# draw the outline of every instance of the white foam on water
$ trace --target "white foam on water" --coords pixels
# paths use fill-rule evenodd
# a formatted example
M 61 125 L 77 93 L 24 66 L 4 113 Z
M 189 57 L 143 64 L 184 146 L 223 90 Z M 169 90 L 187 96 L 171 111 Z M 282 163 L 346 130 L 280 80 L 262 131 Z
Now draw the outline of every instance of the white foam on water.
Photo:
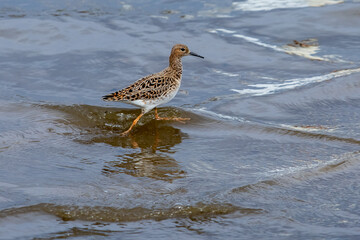
M 218 74 L 219 74 L 231 77 L 235 77 L 239 76 L 239 74 L 226 72 L 221 70 L 218 70 L 214 69 L 213 71 Z
M 242 90 L 235 89 L 231 89 L 231 90 L 240 94 L 245 94 L 255 96 L 261 96 L 268 95 L 276 93 L 280 91 L 293 89 L 302 86 L 309 84 L 318 82 L 322 82 L 334 78 L 346 76 L 351 74 L 360 72 L 360 68 L 356 68 L 354 69 L 348 69 L 330 73 L 325 75 L 316 76 L 307 78 L 299 78 L 287 80 L 282 83 L 277 83 L 259 84 L 247 85 L 252 88 L 240 89 Z
M 336 129 L 334 128 L 327 127 L 321 126 L 295 126 L 284 124 L 280 124 L 279 126 L 283 128 L 287 128 L 288 129 L 300 131 L 307 132 L 332 132 Z
M 220 28 L 217 29 L 212 29 L 207 32 L 214 33 L 219 33 L 228 34 L 234 37 L 242 39 L 250 43 L 279 52 L 283 52 L 288 54 L 303 57 L 312 60 L 322 61 L 335 62 L 348 63 L 352 63 L 352 62 L 341 59 L 339 56 L 333 55 L 315 56 L 321 50 L 318 44 L 313 45 L 309 45 L 305 47 L 295 46 L 288 44 L 280 47 L 278 46 L 262 42 L 260 39 L 240 34 L 236 33 L 236 31 Z M 315 39 L 309 39 L 307 40 L 318 41 Z
M 243 35 L 239 34 L 233 34 L 234 37 L 240 38 L 257 45 L 268 48 L 272 49 L 276 51 L 283 52 L 285 52 L 286 51 L 282 48 L 275 45 L 273 45 L 261 42 L 260 40 L 256 38 Z
M 214 117 L 227 120 L 231 120 L 241 122 L 248 122 L 248 121 L 242 118 L 237 117 L 233 116 L 226 115 L 218 113 L 208 110 L 205 108 L 196 108 L 191 110 L 196 111 L 197 111 L 208 115 Z
M 343 165 L 349 167 L 354 164 L 358 165 L 359 161 L 359 152 L 348 152 L 346 153 L 332 156 L 330 159 L 325 161 L 319 160 L 317 162 L 301 165 L 299 166 L 281 167 L 266 171 L 261 175 L 265 175 L 266 177 L 270 177 L 274 178 L 288 176 L 294 177 L 296 179 L 300 179 L 307 178 L 313 176 L 317 176 L 325 172 L 324 168 L 336 165 L 340 165 L 342 163 L 346 163 L 346 165 Z
M 318 162 L 320 163 L 305 164 L 307 165 L 297 166 L 285 167 L 273 169 L 263 173 L 266 176 L 279 177 L 281 176 L 288 175 L 300 172 L 306 170 L 314 169 L 319 167 L 323 165 L 324 167 L 325 165 L 326 164 Z
M 235 33 L 236 33 L 236 31 L 230 30 L 219 28 L 218 29 L 212 30 L 208 31 L 210 32 L 213 33 L 222 32 L 230 34 Z
M 232 6 L 235 10 L 248 11 L 267 11 L 275 9 L 293 8 L 312 7 L 321 7 L 319 6 L 338 4 L 344 2 L 343 0 L 291 0 L 293 1 L 285 0 L 269 0 L 265 1 L 251 0 L 246 0 L 248 1 L 234 2 L 233 1 Z

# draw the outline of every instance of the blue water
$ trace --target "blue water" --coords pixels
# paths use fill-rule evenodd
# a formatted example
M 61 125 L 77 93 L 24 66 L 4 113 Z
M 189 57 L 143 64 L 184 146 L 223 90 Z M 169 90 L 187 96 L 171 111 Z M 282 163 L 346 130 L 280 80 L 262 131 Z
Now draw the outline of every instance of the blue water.
M 322 0 L 314 1 L 183 1 L 0 1 L 0 239 L 271 239 L 360 239 L 359 175 L 360 115 L 359 2 L 355 1 Z M 154 120 L 154 112 L 146 113 L 129 137 L 120 137 L 119 133 L 127 129 L 140 110 L 127 104 L 102 102 L 101 96 L 127 86 L 141 77 L 161 70 L 167 66 L 171 47 L 177 43 L 187 44 L 190 49 L 206 58 L 183 57 L 183 79 L 181 89 L 174 99 L 159 109 L 159 115 L 166 117 L 178 116 L 192 118 L 186 124 Z

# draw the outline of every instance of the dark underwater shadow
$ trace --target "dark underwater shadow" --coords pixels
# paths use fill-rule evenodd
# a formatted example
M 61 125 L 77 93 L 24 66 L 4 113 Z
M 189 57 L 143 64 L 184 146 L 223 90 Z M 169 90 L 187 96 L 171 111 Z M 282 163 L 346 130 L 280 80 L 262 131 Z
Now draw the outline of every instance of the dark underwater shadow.
M 106 176 L 113 176 L 124 173 L 136 177 L 147 177 L 159 180 L 171 181 L 175 179 L 185 177 L 185 172 L 181 168 L 177 161 L 170 155 L 176 152 L 173 147 L 178 144 L 180 144 L 186 135 L 184 134 L 178 129 L 171 126 L 163 125 L 155 120 L 153 120 L 141 126 L 139 126 L 138 129 L 125 138 L 116 133 L 109 136 L 98 136 L 91 139 L 91 142 L 98 143 L 104 143 L 116 147 L 140 149 L 140 152 L 127 153 L 116 156 L 117 160 L 106 161 L 102 171 Z
M 154 113 L 150 112 L 143 117 L 138 124 L 128 136 L 124 137 L 120 135 L 127 128 L 140 112 L 140 109 L 123 109 L 102 107 L 85 105 L 73 105 L 69 106 L 59 105 L 46 105 L 47 108 L 65 113 L 65 118 L 60 122 L 74 130 L 69 135 L 75 136 L 74 141 L 81 144 L 97 144 L 101 143 L 115 147 L 119 147 L 125 149 L 140 149 L 130 153 L 118 154 L 111 158 L 111 160 L 104 162 L 103 173 L 108 176 L 115 176 L 122 173 L 137 177 L 147 177 L 160 180 L 171 181 L 174 179 L 184 177 L 185 173 L 181 168 L 177 162 L 171 155 L 176 152 L 174 146 L 181 143 L 188 136 L 180 131 L 181 130 L 170 125 L 172 122 L 154 120 Z M 158 113 L 165 117 L 172 116 L 187 116 L 187 112 L 173 108 L 160 108 Z M 120 151 L 113 151 L 118 153 Z

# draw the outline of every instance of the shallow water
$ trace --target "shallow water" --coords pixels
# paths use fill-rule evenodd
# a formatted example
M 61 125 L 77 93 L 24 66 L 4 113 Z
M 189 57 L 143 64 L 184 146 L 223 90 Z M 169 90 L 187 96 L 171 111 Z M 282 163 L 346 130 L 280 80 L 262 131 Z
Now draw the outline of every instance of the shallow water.
M 0 239 L 226 239 L 360 239 L 360 151 L 360 78 L 359 1 L 320 0 L 316 1 L 206 1 L 61 1 L 6 1 L 0 4 Z M 181 90 L 173 100 L 159 109 L 160 116 L 191 117 L 186 124 L 153 120 L 153 111 L 144 116 L 129 137 L 123 138 L 118 134 L 129 126 L 140 110 L 126 104 L 102 102 L 101 96 L 126 86 L 141 77 L 166 67 L 171 46 L 176 43 L 184 43 L 206 59 L 187 57 L 183 59 L 184 72 Z

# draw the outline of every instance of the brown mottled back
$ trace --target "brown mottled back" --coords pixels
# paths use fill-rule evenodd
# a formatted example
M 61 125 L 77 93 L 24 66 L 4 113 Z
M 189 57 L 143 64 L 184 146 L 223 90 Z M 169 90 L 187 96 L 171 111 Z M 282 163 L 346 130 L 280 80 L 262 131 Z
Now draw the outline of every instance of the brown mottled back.
M 147 76 L 137 81 L 128 87 L 103 97 L 104 101 L 123 101 L 146 100 L 150 100 L 158 98 L 165 95 L 168 92 L 175 89 L 180 84 L 181 80 L 181 72 L 175 72 L 173 69 L 167 68 L 161 72 Z

